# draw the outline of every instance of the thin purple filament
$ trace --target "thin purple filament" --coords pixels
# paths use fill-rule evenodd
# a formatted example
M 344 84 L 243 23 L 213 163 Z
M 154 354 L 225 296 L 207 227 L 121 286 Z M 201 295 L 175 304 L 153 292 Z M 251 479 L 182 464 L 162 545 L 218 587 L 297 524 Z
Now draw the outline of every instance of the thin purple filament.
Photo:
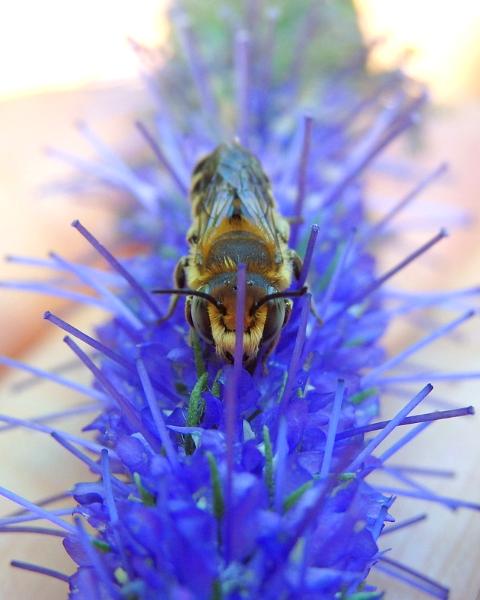
M 355 471 L 363 462 L 377 447 L 409 413 L 432 391 L 433 387 L 431 384 L 427 384 L 415 397 L 410 400 L 385 427 L 381 432 L 370 441 L 351 463 L 347 469 L 347 471 Z
M 232 520 L 233 498 L 234 452 L 236 433 L 236 418 L 238 394 L 238 387 L 242 370 L 243 352 L 244 322 L 246 294 L 246 267 L 243 263 L 238 266 L 236 286 L 237 290 L 235 320 L 235 342 L 233 367 L 230 371 L 225 397 L 225 419 L 227 452 L 226 453 L 227 473 L 225 498 L 226 504 L 226 519 L 225 523 L 226 535 L 226 561 L 230 563 L 232 550 L 234 528 L 234 524 Z
M 304 286 L 308 275 L 313 255 L 314 250 L 318 235 L 319 231 L 319 226 L 315 224 L 311 228 L 310 236 L 309 237 L 300 275 L 299 279 L 296 285 L 297 288 L 300 289 Z
M 82 225 L 79 220 L 74 220 L 72 225 L 91 245 L 123 279 L 127 282 L 138 297 L 140 299 L 146 304 L 157 318 L 161 317 L 161 312 L 152 299 L 151 295 L 146 292 L 145 290 L 132 274 L 107 250 L 107 248 L 96 239 L 89 230 Z
M 341 412 L 341 407 L 345 392 L 345 384 L 344 380 L 338 380 L 332 409 L 329 420 L 329 424 L 325 446 L 324 454 L 320 471 L 320 479 L 327 477 L 330 471 L 335 441 L 335 437 Z
M 404 259 L 394 267 L 388 271 L 382 276 L 373 282 L 342 307 L 329 317 L 329 322 L 343 314 L 352 306 L 361 302 L 362 301 L 400 271 L 447 236 L 446 230 L 442 230 L 427 242 Z
M 25 570 L 47 576 L 57 579 L 64 582 L 69 583 L 70 577 L 58 571 L 48 568 L 30 563 L 25 562 L 21 561 L 14 560 L 9 564 L 13 567 Z
M 165 154 L 153 135 L 145 125 L 141 122 L 137 121 L 135 125 L 152 150 L 160 164 L 162 164 L 165 169 L 169 174 L 177 186 L 179 191 L 182 196 L 186 196 L 188 192 L 188 187 Z
M 473 406 L 463 407 L 463 408 L 431 412 L 404 418 L 397 425 L 406 425 L 418 423 L 427 422 L 455 417 L 474 414 L 474 410 Z M 337 441 L 365 433 L 382 429 L 390 423 L 390 420 L 389 420 L 379 422 L 342 431 L 337 434 L 335 439 Z
M 298 172 L 297 193 L 294 211 L 295 222 L 292 226 L 290 240 L 290 244 L 294 249 L 297 244 L 299 228 L 300 228 L 300 220 L 302 216 L 304 203 L 306 194 L 307 174 L 310 151 L 313 125 L 313 118 L 307 115 L 304 119 L 303 139 Z

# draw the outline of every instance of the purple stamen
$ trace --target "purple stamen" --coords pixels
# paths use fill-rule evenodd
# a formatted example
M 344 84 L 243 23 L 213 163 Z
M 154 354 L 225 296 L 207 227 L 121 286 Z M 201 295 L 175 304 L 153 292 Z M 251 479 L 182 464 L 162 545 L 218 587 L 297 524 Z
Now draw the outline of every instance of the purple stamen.
M 390 309 L 383 309 L 382 312 L 389 320 L 397 316 L 404 315 L 419 310 L 423 310 L 435 306 L 439 306 L 442 304 L 447 304 L 448 308 L 455 309 L 464 308 L 466 303 L 461 300 L 465 300 L 470 301 L 466 298 L 471 295 L 476 295 L 480 292 L 480 288 L 471 288 L 466 290 L 460 290 L 447 294 L 426 296 L 417 300 L 410 299 L 400 305 Z
M 379 460 L 384 463 L 392 456 L 402 448 L 426 429 L 430 424 L 430 422 L 426 421 L 425 422 L 421 422 L 418 426 L 414 428 L 396 442 L 386 451 L 380 455 Z
M 122 316 L 137 330 L 143 329 L 144 325 L 143 323 L 124 301 L 114 294 L 106 287 L 98 282 L 95 278 L 78 267 L 75 263 L 65 260 L 55 253 L 49 253 L 53 260 L 72 272 L 82 281 L 98 293 L 111 307 L 114 313 Z
M 54 412 L 31 419 L 32 422 L 39 423 L 51 423 L 56 421 L 65 419 L 72 416 L 76 416 L 93 412 L 97 412 L 101 410 L 102 406 L 96 403 L 94 404 L 84 405 L 68 410 Z M 11 430 L 23 425 L 12 423 L 8 425 L 0 426 L 0 433 Z
M 40 267 L 65 272 L 65 268 L 50 259 L 42 259 L 34 257 L 30 257 L 13 255 L 7 255 L 4 261 L 22 265 Z M 82 265 L 77 266 L 93 276 L 99 278 L 104 279 L 106 283 L 119 285 L 123 283 L 122 278 L 116 273 L 108 272 L 88 266 Z M 66 272 L 70 274 L 69 268 Z
M 162 316 L 160 310 L 153 301 L 152 298 L 144 289 L 140 284 L 122 264 L 82 225 L 79 220 L 73 220 L 72 225 L 92 246 L 108 263 L 111 267 L 121 275 L 128 283 L 132 289 L 137 295 L 150 309 L 154 315 L 158 318 Z
M 425 379 L 435 381 L 460 381 L 466 379 L 476 379 L 480 378 L 480 372 L 447 373 L 433 373 L 429 372 L 427 373 L 423 373 L 408 375 L 401 375 L 382 378 L 376 380 L 376 385 L 388 385 L 396 383 L 407 383 L 425 380 Z
M 474 408 L 471 406 L 461 408 L 442 411 L 436 411 L 404 418 L 397 425 L 406 425 L 433 421 L 461 416 L 474 414 Z M 385 421 L 383 421 L 345 430 L 337 433 L 335 440 L 338 441 L 358 435 L 382 429 L 390 423 L 390 419 Z
M 93 388 L 88 387 L 56 374 L 38 368 L 10 358 L 0 355 L 0 364 L 28 372 L 40 378 L 49 380 L 53 382 L 71 389 L 83 395 L 87 396 L 103 403 L 107 403 L 107 399 L 106 395 Z
M 178 461 L 176 452 L 171 440 L 161 411 L 157 402 L 150 378 L 145 367 L 144 362 L 139 358 L 136 363 L 138 373 L 148 405 L 150 409 L 159 436 L 168 459 L 173 468 L 178 467 Z
M 447 170 L 449 166 L 445 163 L 444 162 L 425 177 L 411 190 L 389 211 L 375 224 L 368 228 L 361 236 L 362 244 L 368 241 L 373 237 L 378 236 L 388 223 L 410 204 L 414 200 L 434 181 L 444 174 Z
M 443 592 L 439 592 L 422 582 L 417 581 L 406 575 L 394 569 L 378 563 L 377 562 L 374 566 L 376 570 L 377 570 L 387 575 L 392 578 L 402 582 L 415 589 L 425 593 L 435 598 L 439 598 L 441 600 L 448 600 L 448 596 L 444 596 Z
M 281 409 L 279 409 L 279 414 L 283 414 L 283 409 L 290 397 L 294 384 L 294 380 L 299 367 L 305 340 L 306 336 L 306 330 L 310 313 L 311 299 L 311 294 L 306 293 L 304 299 L 300 316 L 297 334 L 294 347 L 291 356 L 288 372 L 287 380 L 281 400 Z
M 452 478 L 456 476 L 455 471 L 451 470 L 433 468 L 429 468 L 407 465 L 400 465 L 396 464 L 389 466 L 390 471 L 410 472 L 416 474 L 429 477 L 429 476 L 433 477 Z
M 347 240 L 344 244 L 340 254 L 339 260 L 338 260 L 333 273 L 328 283 L 328 285 L 322 298 L 321 304 L 318 312 L 320 317 L 325 320 L 325 316 L 329 305 L 334 294 L 340 277 L 344 271 L 345 265 L 354 243 L 356 234 L 356 230 L 353 230 Z
M 410 356 L 439 338 L 445 335 L 459 326 L 476 314 L 474 310 L 469 310 L 464 314 L 447 324 L 439 328 L 419 341 L 409 347 L 396 356 L 386 361 L 381 365 L 373 370 L 362 378 L 362 384 L 370 383 L 374 382 L 379 375 L 396 366 Z
M 161 147 L 153 135 L 145 125 L 141 122 L 137 121 L 135 124 L 141 134 L 152 150 L 160 164 L 164 167 L 177 186 L 181 195 L 186 196 L 188 192 L 188 187 L 178 172 L 163 151 Z
M 279 424 L 276 442 L 276 449 L 274 461 L 275 467 L 275 508 L 278 513 L 282 513 L 284 498 L 284 487 L 286 471 L 285 465 L 288 455 L 287 424 L 286 419 L 282 417 Z
M 108 165 L 82 159 L 76 156 L 54 148 L 47 148 L 46 152 L 48 156 L 61 160 L 72 166 L 79 171 L 93 177 L 103 184 L 108 186 L 125 190 L 131 194 L 148 212 L 156 214 L 158 208 L 157 191 L 143 180 L 139 179 L 130 171 L 120 170 Z
M 467 508 L 473 510 L 480 511 L 480 504 L 460 499 L 452 498 L 437 494 L 425 494 L 424 492 L 407 490 L 388 486 L 375 486 L 375 489 L 382 493 L 397 496 L 403 496 L 413 498 L 445 504 L 447 506 L 453 509 L 462 508 Z
M 113 310 L 101 299 L 56 287 L 47 283 L 23 281 L 0 281 L 0 288 L 12 289 L 21 291 L 25 291 L 62 298 L 78 304 L 92 305 L 110 312 Z
M 51 528 L 42 527 L 26 526 L 0 526 L 0 533 L 20 533 L 37 534 L 58 537 L 65 538 L 65 532 Z
M 383 429 L 383 430 L 372 439 L 358 455 L 347 468 L 346 471 L 355 471 L 363 462 L 377 447 L 397 426 L 432 390 L 433 386 L 431 384 L 427 384 L 418 394 L 407 403 Z
M 203 62 L 194 33 L 187 17 L 181 14 L 177 20 L 177 30 L 189 67 L 202 104 L 203 111 L 208 120 L 212 120 L 213 116 L 219 114 L 219 110 L 211 89 L 209 74 Z
M 133 368 L 130 362 L 122 356 L 109 348 L 97 340 L 88 335 L 66 322 L 49 311 L 44 312 L 44 319 L 48 321 L 87 344 L 126 369 L 132 372 Z
M 91 542 L 90 538 L 84 528 L 83 524 L 79 518 L 75 518 L 76 531 L 80 542 L 94 570 L 105 587 L 108 593 L 109 597 L 115 600 L 120 597 L 118 592 L 110 578 L 110 576 L 104 563 L 100 555 Z M 97 594 L 100 598 L 100 592 L 97 588 Z
M 92 162 L 62 150 L 52 147 L 46 147 L 45 150 L 46 155 L 53 158 L 67 163 L 76 169 L 88 175 L 91 175 L 100 181 L 106 184 L 123 187 L 124 183 L 124 179 L 118 171 L 110 166 L 96 162 Z
M 289 70 L 294 81 L 295 87 L 299 86 L 301 75 L 302 75 L 305 61 L 305 55 L 310 41 L 315 38 L 317 32 L 319 19 L 318 8 L 318 3 L 313 3 L 308 6 L 304 12 L 302 20 L 298 26 L 298 30 L 295 36 L 296 44 L 293 53 L 293 61 Z
M 454 299 L 472 295 L 476 295 L 480 294 L 480 286 L 472 286 L 474 287 L 463 288 L 451 291 L 436 293 L 425 293 L 407 292 L 389 288 L 385 292 L 385 297 L 397 300 L 404 300 L 410 303 L 415 301 L 428 303 L 447 302 Z
M 249 137 L 249 94 L 250 62 L 249 58 L 250 50 L 250 39 L 248 33 L 244 30 L 237 30 L 235 37 L 235 52 L 234 50 L 236 99 L 238 119 L 236 132 L 243 146 L 248 147 Z
M 225 551 L 227 564 L 231 559 L 234 525 L 232 521 L 234 461 L 234 449 L 236 434 L 236 428 L 238 393 L 238 387 L 241 375 L 243 355 L 244 322 L 246 295 L 246 268 L 245 264 L 238 264 L 236 285 L 237 289 L 235 320 L 235 343 L 233 368 L 230 370 L 225 395 L 225 406 L 226 452 L 227 474 L 225 499 L 226 509 L 226 519 L 225 523 L 226 535 Z
M 118 155 L 113 152 L 112 148 L 101 140 L 84 121 L 78 121 L 76 124 L 79 131 L 85 138 L 99 155 L 103 159 L 116 171 L 128 174 L 130 177 L 134 175 L 131 169 L 126 162 L 123 161 Z
M 32 521 L 43 520 L 45 516 L 34 513 L 26 512 L 28 513 L 20 516 L 13 516 L 5 517 L 0 519 L 0 526 L 9 526 Z M 57 509 L 50 511 L 50 514 L 54 515 L 58 517 L 63 516 L 72 516 L 73 507 L 67 507 L 69 508 Z
M 52 569 L 26 562 L 13 560 L 9 563 L 13 567 L 37 573 L 51 577 L 55 578 L 64 582 L 69 583 L 70 581 L 70 577 L 62 573 Z
M 401 73 L 395 72 L 389 74 L 385 74 L 385 79 L 377 86 L 373 88 L 373 91 L 362 98 L 352 106 L 347 106 L 346 112 L 338 121 L 338 128 L 343 131 L 348 131 L 355 121 L 359 119 L 365 114 L 366 110 L 378 105 L 384 101 L 385 95 L 394 92 L 396 87 L 405 79 Z M 323 140 L 323 143 L 333 137 L 338 136 L 338 129 L 334 128 Z M 384 128 L 388 122 L 384 121 Z
M 382 562 L 411 576 L 415 579 L 419 580 L 431 588 L 429 591 L 428 587 L 422 588 L 435 596 L 447 600 L 449 593 L 449 589 L 443 586 L 434 580 L 411 568 L 395 560 L 388 558 L 385 555 L 378 558 Z M 413 584 L 419 587 L 418 584 L 412 581 Z
M 296 285 L 296 289 L 301 289 L 305 284 L 307 278 L 311 263 L 315 246 L 317 239 L 319 231 L 319 226 L 315 223 L 311 228 L 310 236 L 309 237 L 305 254 L 299 279 Z
M 105 493 L 104 500 L 108 511 L 116 545 L 121 557 L 123 566 L 131 576 L 132 573 L 125 552 L 125 550 L 118 530 L 119 516 L 113 492 L 112 479 L 109 462 L 109 453 L 107 449 L 103 449 L 101 455 L 101 474 Z
M 246 28 L 252 35 L 252 37 L 257 38 L 258 36 L 258 27 L 264 12 L 263 6 L 264 4 L 264 0 L 246 0 L 245 22 Z
M 103 447 L 97 443 L 91 440 L 65 432 L 57 430 L 45 425 L 41 425 L 38 421 L 22 419 L 6 415 L 0 414 L 0 422 L 5 422 L 11 425 L 20 426 L 24 428 L 30 429 L 51 435 L 54 432 L 60 433 L 66 439 L 68 439 L 77 444 L 93 452 L 99 453 Z
M 285 155 L 282 161 L 280 161 L 276 164 L 272 165 L 271 170 L 272 180 L 278 179 L 278 183 L 275 187 L 279 190 L 283 190 L 288 189 L 298 174 L 299 155 L 301 157 L 301 152 L 303 136 L 304 117 L 298 123 L 285 151 Z
M 394 503 L 394 498 L 390 498 L 388 501 L 382 504 L 373 524 L 371 527 L 371 532 L 375 540 L 379 537 L 385 522 L 391 518 L 388 512 L 390 506 Z
M 72 339 L 67 336 L 63 340 L 92 373 L 98 382 L 117 404 L 124 416 L 134 431 L 140 432 L 151 447 L 158 451 L 159 447 L 158 443 L 155 437 L 144 427 L 138 414 L 127 399 L 121 394 L 117 390 L 107 377 L 80 348 Z
M 76 124 L 78 129 L 103 160 L 107 167 L 114 173 L 119 175 L 125 186 L 129 190 L 133 192 L 135 196 L 140 196 L 147 209 L 153 209 L 152 202 L 151 193 L 146 192 L 145 184 L 143 180 L 137 176 L 127 163 L 126 163 L 117 155 L 113 152 L 111 148 L 100 139 L 88 126 L 85 122 L 80 121 Z
M 97 463 L 70 443 L 69 443 L 65 437 L 61 435 L 56 431 L 52 431 L 50 435 L 51 435 L 53 439 L 74 456 L 89 467 L 94 473 L 101 474 L 101 468 L 98 463 Z M 123 484 L 117 481 L 118 487 L 123 488 Z M 106 449 L 102 448 L 101 452 Z
M 311 555 L 313 547 L 313 534 L 311 530 L 308 530 L 304 536 L 304 544 L 300 567 L 299 572 L 298 581 L 299 579 L 298 588 L 298 598 L 305 597 L 305 579 L 309 564 L 311 560 Z
M 374 281 L 365 289 L 355 296 L 341 308 L 328 318 L 329 321 L 343 314 L 352 306 L 359 303 L 376 290 L 388 280 L 395 275 L 412 262 L 427 251 L 437 243 L 448 235 L 447 233 L 443 228 L 439 233 L 432 238 L 426 243 L 404 259 L 397 265 L 388 271 L 378 279 Z
M 49 310 L 44 314 L 44 318 L 57 326 L 67 332 L 99 351 L 104 355 L 127 370 L 131 373 L 137 375 L 137 371 L 133 365 L 126 359 L 97 340 L 89 336 L 53 314 Z M 153 382 L 158 389 L 170 399 L 174 401 L 178 401 L 178 397 L 173 393 L 157 378 L 153 378 Z
M 303 134 L 301 152 L 298 170 L 297 189 L 297 194 L 295 203 L 294 214 L 295 221 L 292 226 L 291 230 L 290 243 L 291 247 L 295 248 L 297 246 L 298 234 L 300 226 L 300 222 L 302 217 L 306 191 L 307 175 L 312 135 L 313 125 L 313 118 L 309 116 L 304 117 Z
M 262 93 L 259 99 L 258 113 L 259 119 L 258 128 L 264 140 L 268 139 L 268 113 L 270 106 L 270 92 L 273 73 L 273 58 L 275 50 L 276 33 L 279 11 L 277 7 L 268 7 L 265 12 L 265 29 L 264 38 L 259 46 L 254 48 L 255 55 L 263 58 L 258 68 L 259 78 L 262 82 Z M 251 31 L 248 25 L 246 30 Z
M 324 453 L 320 473 L 320 478 L 322 479 L 327 477 L 330 471 L 331 463 L 332 459 L 336 433 L 341 412 L 342 401 L 343 401 L 345 390 L 345 381 L 340 379 L 337 383 L 337 387 L 330 417 Z
M 32 375 L 33 376 L 28 376 L 18 381 L 13 382 L 9 387 L 9 389 L 17 393 L 38 385 L 42 382 L 42 379 Z M 81 367 L 76 359 L 71 359 L 60 362 L 56 362 L 55 366 L 52 367 L 52 372 L 56 374 L 61 374 L 76 371 Z M 92 352 L 92 358 L 98 358 L 99 354 L 95 352 Z
M 32 503 L 26 499 L 0 486 L 0 495 L 25 508 L 39 517 L 47 520 L 57 525 L 70 533 L 75 533 L 75 528 L 70 523 L 58 517 L 52 512 L 47 510 Z
M 424 513 L 414 517 L 410 518 L 383 529 L 380 535 L 383 536 L 418 523 L 425 520 L 428 514 Z
M 459 507 L 455 500 L 448 499 L 441 497 L 426 486 L 415 481 L 398 471 L 389 469 L 388 467 L 384 467 L 384 472 L 388 474 L 392 477 L 405 484 L 410 488 L 424 495 L 425 499 L 443 504 L 445 504 L 449 509 L 455 510 Z
M 398 124 L 392 127 L 389 133 L 379 142 L 370 147 L 349 166 L 342 176 L 339 181 L 330 186 L 330 189 L 326 190 L 323 201 L 323 206 L 326 207 L 338 199 L 348 186 L 355 181 L 358 176 L 365 168 L 372 161 L 379 155 L 381 151 L 414 123 L 413 116 L 409 115 L 399 120 Z
M 66 499 L 71 497 L 71 492 L 62 492 L 47 497 L 34 503 L 38 506 L 45 506 L 56 502 L 60 500 Z M 10 516 L 16 516 L 23 515 L 27 510 L 22 508 L 14 512 L 10 513 Z

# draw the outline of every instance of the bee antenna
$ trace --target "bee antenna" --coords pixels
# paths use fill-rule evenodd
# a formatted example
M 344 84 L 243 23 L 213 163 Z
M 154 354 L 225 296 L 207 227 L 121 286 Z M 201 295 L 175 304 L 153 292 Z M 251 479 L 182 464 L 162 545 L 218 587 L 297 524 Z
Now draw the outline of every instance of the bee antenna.
M 281 298 L 286 298 L 299 297 L 304 295 L 307 291 L 307 286 L 304 286 L 298 290 L 279 292 L 274 293 L 266 295 L 253 305 L 250 311 L 250 317 L 264 304 L 272 300 L 275 300 Z
M 211 303 L 218 309 L 221 314 L 226 314 L 226 310 L 224 305 L 215 298 L 209 294 L 204 292 L 199 291 L 190 289 L 157 289 L 152 291 L 153 294 L 172 294 L 192 296 L 196 296 L 205 300 Z

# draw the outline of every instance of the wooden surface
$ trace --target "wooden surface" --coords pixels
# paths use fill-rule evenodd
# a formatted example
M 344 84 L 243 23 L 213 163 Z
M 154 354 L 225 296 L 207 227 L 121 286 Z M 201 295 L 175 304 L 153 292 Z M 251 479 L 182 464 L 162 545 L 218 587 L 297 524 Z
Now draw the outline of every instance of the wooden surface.
M 475 599 L 480 586 L 480 514 L 464 510 L 453 512 L 423 502 L 398 499 L 391 512 L 400 520 L 427 510 L 429 519 L 409 530 L 392 534 L 382 541 L 381 548 L 393 547 L 390 556 L 422 571 L 452 589 L 451 600 Z M 85 207 L 69 208 L 65 219 L 55 216 L 55 226 L 51 225 L 47 211 L 43 217 L 38 216 L 39 207 L 26 201 L 31 187 L 23 187 L 32 179 L 37 180 L 43 168 L 35 165 L 36 177 L 23 176 L 20 158 L 30 148 L 28 165 L 33 164 L 33 155 L 45 140 L 52 140 L 52 126 L 55 134 L 53 141 L 69 148 L 72 133 L 56 131 L 53 124 L 61 121 L 61 107 L 66 103 L 64 117 L 75 114 L 78 107 L 74 96 L 42 98 L 44 119 L 36 132 L 24 133 L 24 144 L 14 137 L 24 114 L 37 111 L 27 99 L 23 107 L 0 107 L 0 123 L 10 123 L 11 139 L 21 146 L 11 148 L 11 161 L 0 167 L 5 184 L 22 204 L 14 222 L 26 225 L 14 236 L 0 236 L 1 250 L 32 254 L 47 247 L 68 247 L 76 237 L 65 224 Z M 477 165 L 480 145 L 480 111 L 474 107 L 465 107 L 458 112 L 441 114 L 425 133 L 429 142 L 422 157 L 415 160 L 418 167 L 431 167 L 446 156 L 452 159 L 453 167 L 448 186 L 432 189 L 427 217 L 435 218 L 444 202 L 478 211 L 478 190 L 480 186 L 480 170 Z M 45 434 L 16 431 L 0 435 L 0 484 L 31 499 L 39 499 L 89 476 L 80 465 Z M 455 480 L 426 480 L 438 493 L 480 502 L 480 480 L 477 467 L 480 459 L 479 423 L 478 416 L 435 424 L 391 462 L 456 469 L 458 476 Z M 11 569 L 8 564 L 11 558 L 39 563 L 69 573 L 73 566 L 55 538 L 45 540 L 23 535 L 0 535 L 0 577 L 2 598 L 59 600 L 66 597 L 66 588 L 62 583 Z M 21 296 L 2 291 L 0 317 L 2 353 L 10 353 L 19 349 L 18 335 L 28 347 L 23 359 L 40 366 L 53 365 L 70 357 L 61 340 L 61 335 L 47 326 L 41 327 L 42 339 L 37 338 L 42 309 L 52 306 L 52 300 L 20 300 Z M 409 289 L 439 289 L 478 284 L 480 260 L 479 227 L 474 223 L 469 231 L 455 234 L 427 257 L 423 265 L 414 268 L 400 278 Z M 414 362 L 437 369 L 480 370 L 479 318 L 464 326 L 453 341 L 441 341 L 419 353 Z M 30 416 L 78 404 L 78 397 L 51 384 L 42 384 L 17 395 L 11 391 L 12 380 L 20 377 L 14 374 L 4 378 L 1 388 L 0 412 L 13 415 Z M 475 404 L 479 410 L 480 384 L 476 381 L 458 385 L 436 384 L 432 399 L 447 400 L 456 406 Z M 414 600 L 427 597 L 372 571 L 371 580 L 387 591 L 387 600 Z M 425 231 L 406 236 L 381 253 L 382 269 L 415 247 L 414 240 L 425 240 L 431 233 Z M 387 335 L 389 348 L 395 353 L 423 335 L 421 328 L 398 323 Z M 400 196 L 406 183 L 391 184 L 379 175 L 371 184 L 371 195 L 381 203 Z M 99 119 L 106 115 L 116 92 L 80 93 L 88 106 L 100 106 Z M 120 110 L 122 127 L 129 128 L 127 114 L 138 109 L 142 103 L 134 93 Z M 74 312 L 68 318 L 74 325 L 82 326 L 99 319 L 97 314 Z M 383 415 L 392 415 L 401 408 L 401 402 L 397 397 L 384 401 Z M 2 500 L 0 506 L 5 515 L 14 509 L 10 502 Z M 117 132 L 116 140 L 132 139 L 132 133 Z M 71 420 L 64 427 L 78 429 L 80 422 Z M 19 277 L 23 272 L 10 272 L 10 277 Z M 14 169 L 15 183 L 8 179 Z M 420 386 L 412 386 L 412 396 Z M 10 153 L 3 147 L 4 159 Z M 79 370 L 75 378 L 85 377 Z
M 2 134 L 0 145 L 0 209 L 2 216 L 0 223 L 0 257 L 17 254 L 45 258 L 52 249 L 67 258 L 89 253 L 88 244 L 69 227 L 73 219 L 79 218 L 87 225 L 94 226 L 96 234 L 104 240 L 111 236 L 111 212 L 98 198 L 100 190 L 88 197 L 71 196 L 64 193 L 44 193 L 46 186 L 70 181 L 79 175 L 67 164 L 49 157 L 44 153 L 47 146 L 65 151 L 86 159 L 95 159 L 95 153 L 75 126 L 81 120 L 87 122 L 103 140 L 110 144 L 124 156 L 139 151 L 142 141 L 135 129 L 131 115 L 142 116 L 149 101 L 139 85 L 104 87 L 29 96 L 0 102 L 0 130 Z M 17 354 L 45 331 L 39 318 L 44 310 L 66 305 L 57 299 L 2 289 L 0 295 L 0 353 Z M 45 275 L 36 268 L 19 267 L 0 260 L 0 279 L 18 279 L 39 278 Z

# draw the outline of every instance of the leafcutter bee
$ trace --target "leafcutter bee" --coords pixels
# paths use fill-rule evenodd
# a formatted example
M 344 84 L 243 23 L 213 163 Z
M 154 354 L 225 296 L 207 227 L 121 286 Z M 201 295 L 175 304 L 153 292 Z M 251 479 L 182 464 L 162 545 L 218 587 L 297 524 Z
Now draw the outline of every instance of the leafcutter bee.
M 180 295 L 187 295 L 185 310 L 186 320 L 202 339 L 214 346 L 218 356 L 232 363 L 235 346 L 235 316 L 237 296 L 236 278 L 239 264 L 246 264 L 246 283 L 243 346 L 243 364 L 250 370 L 254 369 L 260 349 L 267 357 L 277 345 L 282 329 L 288 321 L 292 310 L 291 298 L 303 294 L 305 290 L 288 291 L 294 278 L 299 279 L 302 263 L 296 252 L 288 247 L 290 228 L 289 222 L 277 212 L 269 181 L 256 157 L 237 142 L 221 145 L 199 162 L 193 171 L 190 195 L 193 221 L 187 235 L 190 250 L 188 256 L 182 257 L 177 264 L 174 275 L 176 289 L 154 291 L 158 293 L 172 293 L 173 297 L 165 319 L 172 314 Z

